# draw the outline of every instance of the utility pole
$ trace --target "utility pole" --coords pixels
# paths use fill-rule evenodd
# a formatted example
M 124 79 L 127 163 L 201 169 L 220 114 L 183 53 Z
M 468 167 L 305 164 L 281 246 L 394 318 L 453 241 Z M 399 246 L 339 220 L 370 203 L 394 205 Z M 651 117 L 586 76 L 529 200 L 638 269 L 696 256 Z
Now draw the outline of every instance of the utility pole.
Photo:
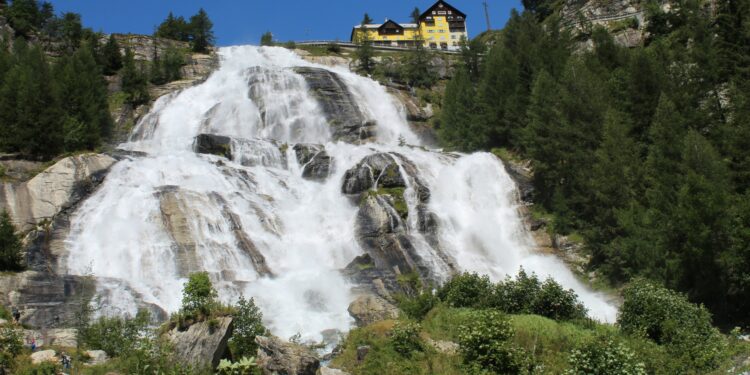
M 486 0 L 483 2 L 485 14 L 487 27 L 487 31 L 490 31 L 491 29 L 490 19 L 489 12 L 489 6 Z

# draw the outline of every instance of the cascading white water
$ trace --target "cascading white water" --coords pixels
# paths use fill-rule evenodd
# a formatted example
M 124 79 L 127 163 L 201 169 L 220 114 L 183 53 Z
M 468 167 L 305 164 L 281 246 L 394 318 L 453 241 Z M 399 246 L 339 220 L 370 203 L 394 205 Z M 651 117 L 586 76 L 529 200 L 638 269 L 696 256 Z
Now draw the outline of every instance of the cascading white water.
M 552 276 L 567 287 L 574 288 L 596 318 L 612 322 L 617 310 L 601 296 L 586 289 L 557 258 L 532 253 L 529 238 L 524 232 L 517 212 L 514 185 L 498 159 L 489 154 L 453 156 L 397 144 L 401 141 L 418 146 L 418 137 L 410 130 L 400 105 L 377 83 L 339 68 L 330 68 L 345 82 L 365 116 L 377 122 L 377 143 L 358 146 L 331 141 L 329 126 L 315 99 L 308 92 L 304 79 L 289 68 L 311 65 L 285 49 L 246 46 L 220 49 L 221 67 L 204 83 L 158 100 L 151 112 L 137 125 L 130 142 L 119 146 L 126 150 L 147 152 L 146 156 L 123 160 L 115 165 L 100 188 L 78 209 L 72 220 L 67 265 L 70 274 L 93 274 L 99 281 L 99 289 L 106 305 L 118 313 L 134 313 L 140 303 L 153 304 L 173 313 L 179 309 L 182 286 L 190 272 L 208 270 L 223 301 L 234 302 L 240 294 L 255 297 L 272 332 L 285 338 L 299 332 L 306 340 L 320 340 L 323 330 L 348 330 L 352 322 L 346 310 L 352 299 L 348 282 L 337 272 L 362 253 L 353 230 L 358 207 L 340 192 L 344 173 L 366 156 L 378 152 L 397 152 L 413 162 L 431 193 L 429 208 L 438 217 L 441 248 L 462 269 L 489 274 L 494 280 L 517 272 L 521 266 L 542 276 Z M 323 183 L 305 180 L 291 148 L 279 145 L 300 142 L 323 144 L 334 161 L 332 173 Z M 233 161 L 192 152 L 193 139 L 201 132 L 240 138 L 232 142 Z M 415 235 L 415 249 L 439 277 L 448 278 L 449 268 L 427 241 Z M 262 274 L 240 239 L 246 237 L 263 257 L 271 275 Z M 411 187 L 405 194 L 411 213 L 417 199 Z M 252 95 L 258 103 L 248 97 L 248 81 L 254 82 Z M 417 222 L 410 214 L 408 225 L 414 230 Z

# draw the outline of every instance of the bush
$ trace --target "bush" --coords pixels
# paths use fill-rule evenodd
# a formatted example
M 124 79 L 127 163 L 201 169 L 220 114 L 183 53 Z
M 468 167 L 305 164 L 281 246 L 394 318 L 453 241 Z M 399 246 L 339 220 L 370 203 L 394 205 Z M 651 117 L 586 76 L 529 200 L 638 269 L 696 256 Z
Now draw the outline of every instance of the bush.
M 582 319 L 586 317 L 587 310 L 580 301 L 578 301 L 577 296 L 573 290 L 564 290 L 561 285 L 551 279 L 547 279 L 541 286 L 534 300 L 532 311 L 535 314 L 547 317 L 556 320 L 563 320 Z
M 44 362 L 37 365 L 34 365 L 30 367 L 21 369 L 18 373 L 18 375 L 57 375 L 59 372 L 59 365 L 56 363 L 48 362 Z
M 199 315 L 208 316 L 212 308 L 216 306 L 217 291 L 213 288 L 211 281 L 207 272 L 198 272 L 190 275 L 188 281 L 185 285 L 183 290 L 182 307 L 182 312 L 188 315 Z
M 703 307 L 690 303 L 684 295 L 678 293 L 644 280 L 635 280 L 623 292 L 624 301 L 619 314 L 617 323 L 624 333 L 634 335 L 647 337 L 659 344 L 665 345 L 672 355 L 680 357 L 686 368 L 707 372 L 719 367 L 726 358 L 725 342 L 723 337 L 712 325 L 710 313 Z
M 14 364 L 14 358 L 22 351 L 23 345 L 20 333 L 12 328 L 0 328 L 0 373 L 3 368 L 12 368 Z
M 254 357 L 246 358 L 248 357 L 244 357 L 237 362 L 232 362 L 222 358 L 216 372 L 220 375 L 259 375 L 262 373 L 260 369 L 257 365 L 256 361 Z
M 146 310 L 140 310 L 134 319 L 118 317 L 108 318 L 104 316 L 84 329 L 81 336 L 83 345 L 88 348 L 103 350 L 111 357 L 116 357 L 133 352 L 141 345 L 141 339 L 148 334 L 148 326 L 150 319 L 150 313 Z
M 15 229 L 7 212 L 3 211 L 0 215 L 0 271 L 18 271 L 22 269 L 22 247 L 20 239 L 15 232 Z
M 493 293 L 493 285 L 488 276 L 480 276 L 476 273 L 462 273 L 454 277 L 443 286 L 438 292 L 438 297 L 444 302 L 453 307 L 486 307 L 490 305 Z
M 471 321 L 460 328 L 459 340 L 460 350 L 464 357 L 465 363 L 471 373 L 506 374 L 517 374 L 526 373 L 529 365 L 526 353 L 521 349 L 514 346 L 511 340 L 514 334 L 508 318 L 501 313 L 493 310 L 480 310 L 473 313 Z
M 256 305 L 252 297 L 248 300 L 241 296 L 237 304 L 233 322 L 234 330 L 229 342 L 232 354 L 234 358 L 241 358 L 245 356 L 253 356 L 257 351 L 257 345 L 254 337 L 266 335 L 267 331 L 262 322 L 262 313 Z
M 391 344 L 396 352 L 406 357 L 410 357 L 413 352 L 421 352 L 424 348 L 419 334 L 421 330 L 421 326 L 416 323 L 409 323 L 399 322 L 393 329 L 391 333 Z
M 423 291 L 414 297 L 409 297 L 405 295 L 401 295 L 397 297 L 398 307 L 409 317 L 413 319 L 421 320 L 439 303 L 439 299 L 430 291 Z
M 569 361 L 571 368 L 565 374 L 570 375 L 646 375 L 645 367 L 643 363 L 637 361 L 634 353 L 627 347 L 621 343 L 617 343 L 610 338 L 604 337 L 600 337 L 581 348 L 573 351 L 569 357 Z

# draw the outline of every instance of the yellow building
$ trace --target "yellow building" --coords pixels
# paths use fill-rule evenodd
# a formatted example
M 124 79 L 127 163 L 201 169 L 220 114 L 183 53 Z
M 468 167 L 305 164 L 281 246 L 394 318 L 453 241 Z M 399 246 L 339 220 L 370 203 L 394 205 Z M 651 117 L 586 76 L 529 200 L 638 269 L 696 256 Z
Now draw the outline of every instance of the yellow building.
M 409 23 L 400 23 L 387 19 L 383 24 L 376 24 L 358 25 L 353 28 L 350 40 L 356 44 L 366 40 L 377 46 L 413 47 L 418 41 L 426 47 L 434 49 L 455 50 L 460 48 L 459 43 L 462 37 L 468 38 L 466 27 L 466 15 L 443 0 L 439 0 L 419 17 L 419 24 Z

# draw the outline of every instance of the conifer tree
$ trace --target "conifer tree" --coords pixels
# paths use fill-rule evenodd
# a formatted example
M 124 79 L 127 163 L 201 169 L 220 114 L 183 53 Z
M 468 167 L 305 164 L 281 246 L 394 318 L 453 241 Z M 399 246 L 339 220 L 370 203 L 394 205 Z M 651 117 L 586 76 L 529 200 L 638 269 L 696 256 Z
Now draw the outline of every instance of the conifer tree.
M 441 137 L 450 146 L 462 151 L 473 150 L 482 147 L 486 144 L 486 139 L 483 131 L 480 129 L 475 121 L 475 90 L 467 72 L 463 69 L 458 69 L 454 77 L 447 85 L 443 102 L 443 110 L 441 116 L 441 127 L 439 130 Z
M 107 99 L 107 87 L 94 57 L 92 49 L 88 44 L 85 44 L 71 56 L 63 59 L 56 68 L 56 73 L 62 107 L 66 113 L 64 135 L 66 151 L 71 151 L 96 148 L 109 134 L 111 123 Z
M 412 22 L 418 26 L 413 38 L 414 47 L 406 60 L 404 75 L 410 85 L 418 87 L 430 87 L 435 81 L 435 76 L 431 71 L 431 55 L 424 47 L 424 40 L 419 27 L 419 18 L 421 13 L 417 7 L 411 13 Z
M 132 50 L 128 47 L 126 47 L 123 62 L 123 68 L 121 80 L 123 92 L 128 95 L 128 102 L 134 105 L 146 103 L 149 99 L 147 78 L 142 69 L 136 62 Z
M 189 29 L 192 36 L 191 40 L 192 50 L 199 53 L 206 53 L 213 44 L 215 40 L 212 28 L 213 28 L 213 24 L 205 10 L 201 8 L 198 13 L 190 18 Z
M 66 12 L 61 19 L 61 36 L 64 50 L 70 53 L 79 48 L 84 33 L 80 14 L 70 12 Z
M 158 27 L 154 34 L 157 37 L 188 42 L 190 41 L 191 35 L 188 24 L 183 16 L 175 17 L 171 11 L 166 19 Z
M 359 47 L 356 54 L 360 70 L 368 74 L 372 73 L 375 67 L 374 57 L 374 53 L 369 36 L 369 32 L 365 25 L 371 24 L 372 20 L 366 12 L 360 25 L 361 32 L 357 41 Z
M 263 33 L 260 40 L 260 45 L 263 46 L 274 46 L 273 35 L 270 31 L 266 31 L 268 32 Z
M 15 232 L 15 229 L 7 212 L 3 211 L 0 215 L 0 271 L 18 271 L 22 269 L 22 249 L 21 242 L 18 236 Z
M 111 34 L 107 42 L 103 48 L 102 54 L 103 56 L 104 68 L 103 70 L 105 75 L 112 75 L 116 73 L 121 69 L 123 64 L 122 60 L 122 56 L 119 44 L 113 34 Z
M 39 6 L 36 0 L 14 0 L 10 5 L 7 12 L 10 23 L 17 35 L 28 35 L 28 33 L 37 28 L 39 24 L 40 18 Z

